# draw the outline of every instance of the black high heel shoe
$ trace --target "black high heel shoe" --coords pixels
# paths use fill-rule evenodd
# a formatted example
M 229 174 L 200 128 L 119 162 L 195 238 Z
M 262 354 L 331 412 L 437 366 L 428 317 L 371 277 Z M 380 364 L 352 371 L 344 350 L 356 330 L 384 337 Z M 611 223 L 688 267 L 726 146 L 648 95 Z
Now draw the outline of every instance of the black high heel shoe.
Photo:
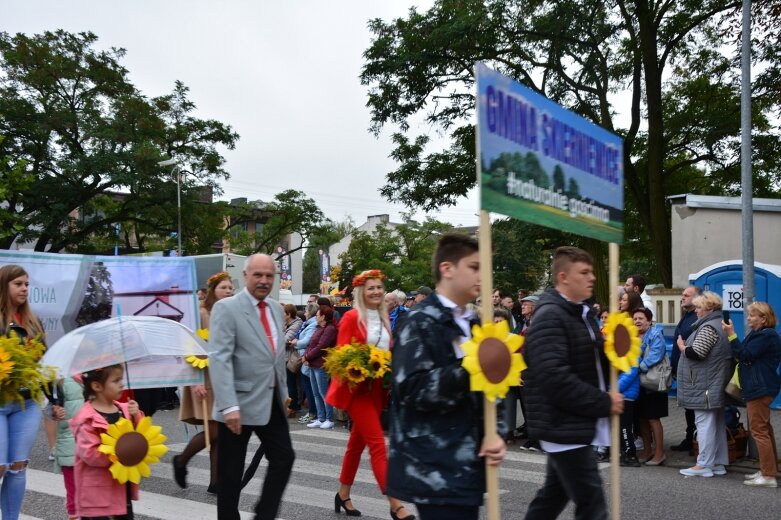
M 391 510 L 390 513 L 392 520 L 415 520 L 416 516 L 411 514 L 401 519 L 397 516 L 397 513 L 402 509 L 406 509 L 404 505 L 400 505 L 395 511 Z
M 344 500 L 340 498 L 339 492 L 337 492 L 334 499 L 334 508 L 336 513 L 339 513 L 341 508 L 343 508 L 347 516 L 353 516 L 357 517 L 361 516 L 361 512 L 355 508 L 349 509 L 345 506 L 347 502 L 351 502 L 350 498 Z
M 186 465 L 181 465 L 178 463 L 179 455 L 173 456 L 172 463 L 174 476 L 174 480 L 180 488 L 185 489 L 189 486 L 187 486 L 186 478 L 188 473 Z

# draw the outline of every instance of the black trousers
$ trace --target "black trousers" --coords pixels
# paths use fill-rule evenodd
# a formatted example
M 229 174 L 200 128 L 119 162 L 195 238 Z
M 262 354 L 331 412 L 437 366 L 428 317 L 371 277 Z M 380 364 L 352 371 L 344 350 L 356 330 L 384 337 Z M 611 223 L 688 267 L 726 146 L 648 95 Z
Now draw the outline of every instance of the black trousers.
M 636 456 L 635 440 L 634 433 L 634 415 L 635 401 L 624 399 L 624 410 L 620 417 L 620 429 L 619 433 L 620 437 L 620 454 L 623 456 Z
M 591 445 L 584 447 L 557 453 L 548 453 L 546 480 L 531 503 L 525 518 L 529 520 L 549 520 L 557 518 L 571 499 L 576 505 L 575 520 L 607 520 L 608 514 L 600 476 L 598 471 L 596 455 Z
M 415 503 L 416 507 L 419 514 L 420 520 L 477 520 L 479 517 L 479 506 L 434 505 L 430 504 L 421 504 Z
M 293 450 L 286 418 L 275 399 L 272 405 L 271 415 L 268 424 L 263 426 L 251 426 L 243 425 L 240 435 L 233 434 L 224 423 L 219 422 L 218 451 L 218 497 L 217 502 L 218 520 L 241 520 L 238 508 L 241 489 L 241 483 L 248 442 L 252 433 L 256 433 L 262 444 L 269 464 L 264 480 L 260 497 L 255 507 L 255 520 L 272 520 L 276 518 L 284 491 L 292 471 L 295 455 Z
M 696 430 L 694 410 L 686 409 L 685 408 L 686 430 L 686 439 L 693 442 L 694 434 L 695 430 Z

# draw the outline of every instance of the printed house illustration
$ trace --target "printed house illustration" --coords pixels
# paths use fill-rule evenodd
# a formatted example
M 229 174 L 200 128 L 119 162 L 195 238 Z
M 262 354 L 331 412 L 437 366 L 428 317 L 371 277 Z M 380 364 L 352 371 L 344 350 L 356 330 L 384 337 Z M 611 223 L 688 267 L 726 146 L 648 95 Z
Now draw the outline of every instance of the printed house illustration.
M 194 294 L 189 290 L 181 290 L 175 286 L 169 289 L 134 292 L 115 293 L 114 301 L 120 304 L 123 314 L 137 316 L 155 316 L 173 320 L 182 323 L 191 328 L 195 328 L 195 319 L 185 309 L 192 309 Z

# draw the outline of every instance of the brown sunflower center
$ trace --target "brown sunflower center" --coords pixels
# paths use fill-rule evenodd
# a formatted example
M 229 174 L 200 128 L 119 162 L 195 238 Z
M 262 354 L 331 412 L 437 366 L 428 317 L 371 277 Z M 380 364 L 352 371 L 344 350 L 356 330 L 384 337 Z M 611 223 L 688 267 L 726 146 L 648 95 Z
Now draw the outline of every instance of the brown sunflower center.
M 631 344 L 631 337 L 627 328 L 622 324 L 618 324 L 614 332 L 614 345 L 615 351 L 618 357 L 625 357 L 629 351 Z
M 482 370 L 487 380 L 492 384 L 497 384 L 501 382 L 506 378 L 510 368 L 511 362 L 511 355 L 506 345 L 499 339 L 490 337 L 485 339 L 479 344 L 478 355 L 478 360 Z
M 121 464 L 127 467 L 133 466 L 144 460 L 148 452 L 149 445 L 147 440 L 141 433 L 135 432 L 127 432 L 119 437 L 116 444 L 115 451 L 117 458 Z

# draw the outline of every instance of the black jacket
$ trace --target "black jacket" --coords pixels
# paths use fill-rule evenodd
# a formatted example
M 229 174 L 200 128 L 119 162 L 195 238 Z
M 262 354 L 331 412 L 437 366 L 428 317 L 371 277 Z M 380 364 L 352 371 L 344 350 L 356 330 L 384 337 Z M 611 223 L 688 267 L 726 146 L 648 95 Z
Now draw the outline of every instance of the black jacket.
M 434 292 L 410 310 L 403 322 L 398 322 L 395 330 L 392 363 L 393 374 L 390 404 L 390 435 L 387 495 L 417 503 L 464 505 L 481 505 L 485 488 L 484 462 L 478 455 L 483 433 L 482 394 L 470 392 L 469 376 L 454 353 L 453 340 L 464 334 L 455 321 L 451 310 L 443 306 Z M 502 435 L 504 427 L 502 423 L 498 428 Z
M 597 368 L 597 358 L 601 364 L 604 378 L 604 388 L 608 388 L 609 366 L 603 351 L 603 340 L 591 305 L 585 320 L 582 315 L 583 305 L 566 301 L 555 289 L 549 289 L 539 298 L 533 321 L 527 332 L 525 347 L 525 358 L 528 368 L 523 374 L 524 387 L 529 435 L 533 439 L 565 444 L 590 444 L 594 438 L 597 418 L 610 415 L 611 401 L 609 394 L 600 390 Z

